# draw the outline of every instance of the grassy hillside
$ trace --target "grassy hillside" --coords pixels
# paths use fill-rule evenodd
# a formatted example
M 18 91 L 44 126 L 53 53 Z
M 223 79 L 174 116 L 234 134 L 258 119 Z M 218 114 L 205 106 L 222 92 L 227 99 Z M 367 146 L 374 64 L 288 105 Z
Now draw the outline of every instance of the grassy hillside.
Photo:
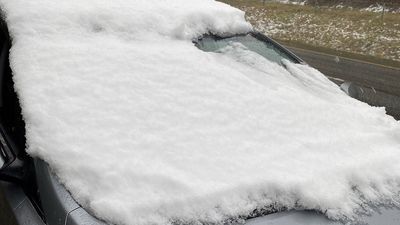
M 222 1 L 244 10 L 247 18 L 255 27 L 259 31 L 263 32 L 272 37 L 293 45 L 299 44 L 330 49 L 386 59 L 400 62 L 400 13 L 387 13 L 382 17 L 382 13 L 367 12 L 353 9 L 343 8 L 322 8 L 309 5 L 302 6 L 298 5 L 274 3 L 268 2 L 264 4 L 259 0 L 222 0 Z
M 363 8 L 363 7 L 367 7 L 374 4 L 379 4 L 384 5 L 390 7 L 400 7 L 400 1 L 398 0 L 307 0 L 307 3 L 313 5 L 327 5 L 329 6 L 341 4 L 348 6 Z

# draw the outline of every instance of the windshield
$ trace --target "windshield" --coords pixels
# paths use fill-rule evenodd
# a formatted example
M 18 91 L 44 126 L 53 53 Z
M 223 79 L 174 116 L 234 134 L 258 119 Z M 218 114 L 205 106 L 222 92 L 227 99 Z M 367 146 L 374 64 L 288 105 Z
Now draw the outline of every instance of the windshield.
M 231 43 L 236 42 L 240 43 L 250 50 L 255 52 L 259 54 L 265 58 L 273 62 L 280 64 L 282 59 L 286 59 L 294 63 L 299 63 L 299 60 L 298 60 L 280 47 L 270 41 L 266 39 L 262 40 L 254 34 L 250 33 L 251 34 L 235 36 L 227 38 L 221 38 L 214 36 L 208 35 L 203 37 L 195 42 L 197 47 L 202 50 L 208 52 L 217 52 Z

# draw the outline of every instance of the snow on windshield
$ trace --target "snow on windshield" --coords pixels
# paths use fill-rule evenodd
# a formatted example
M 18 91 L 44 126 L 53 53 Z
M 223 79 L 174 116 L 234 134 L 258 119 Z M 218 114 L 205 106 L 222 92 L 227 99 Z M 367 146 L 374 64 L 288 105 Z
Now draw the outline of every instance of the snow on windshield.
M 366 203 L 394 203 L 398 198 L 400 175 L 400 125 L 380 108 L 372 107 L 348 97 L 319 72 L 307 66 L 293 64 L 284 60 L 287 70 L 238 44 L 231 44 L 218 53 L 204 52 L 195 47 L 191 39 L 208 32 L 220 35 L 246 32 L 252 29 L 244 19 L 244 12 L 211 0 L 29 0 L 0 0 L 13 40 L 10 57 L 16 89 L 20 99 L 26 124 L 27 150 L 29 154 L 44 159 L 79 203 L 97 217 L 114 224 L 216 223 L 237 218 L 243 218 L 261 209 L 282 208 L 316 209 L 335 219 L 354 217 L 356 212 L 367 209 Z

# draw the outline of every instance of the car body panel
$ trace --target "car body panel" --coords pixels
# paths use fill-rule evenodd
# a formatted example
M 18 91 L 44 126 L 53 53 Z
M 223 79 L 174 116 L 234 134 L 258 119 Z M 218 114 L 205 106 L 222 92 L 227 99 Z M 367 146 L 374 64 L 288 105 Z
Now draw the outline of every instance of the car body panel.
M 333 221 L 328 219 L 324 216 L 313 211 L 290 211 L 286 212 L 275 213 L 261 217 L 251 219 L 246 222 L 246 225 L 343 225 L 342 223 Z
M 343 223 L 336 221 L 329 220 L 326 216 L 313 211 L 294 211 L 283 212 L 272 214 L 262 217 L 251 219 L 246 222 L 246 225 L 340 225 L 347 224 L 372 225 L 400 225 L 400 209 L 395 207 L 389 208 L 382 207 L 382 208 L 377 209 L 370 215 L 366 215 L 360 218 L 360 221 L 352 223 Z
M 56 225 L 60 224 L 65 225 L 105 225 L 105 223 L 95 218 L 83 208 L 78 205 L 64 186 L 60 184 L 51 170 L 45 162 L 39 159 L 35 159 L 35 166 L 37 169 L 37 176 L 40 193 L 46 193 L 46 195 L 41 195 L 41 199 L 47 220 L 48 225 Z M 247 220 L 245 225 L 344 225 L 341 222 L 329 220 L 327 217 L 314 211 L 293 210 L 290 211 L 275 213 Z M 375 210 L 372 215 L 362 217 L 362 220 L 368 225 L 396 225 L 400 224 L 400 209 L 396 208 L 380 208 Z
M 34 161 L 36 172 L 40 198 L 46 219 L 47 223 L 53 225 L 65 225 L 65 221 L 69 213 L 74 210 L 80 207 L 72 197 L 68 191 L 58 182 L 56 178 L 51 171 L 48 165 L 43 161 L 39 159 L 35 159 Z
M 77 209 L 70 212 L 66 221 L 65 225 L 106 225 L 106 223 L 102 222 L 95 218 L 91 215 L 84 209 L 80 207 L 80 208 Z
M 2 201 L 1 203 L 2 205 L 1 209 L 3 214 L 5 210 L 12 211 L 7 213 L 12 214 L 13 218 L 7 218 L 7 221 L 0 221 L 2 225 L 3 224 L 12 225 L 12 224 L 25 225 L 45 225 L 45 224 L 40 217 L 30 200 L 19 185 L 9 182 L 2 181 L 0 182 Z M 7 209 L 4 208 L 7 207 Z

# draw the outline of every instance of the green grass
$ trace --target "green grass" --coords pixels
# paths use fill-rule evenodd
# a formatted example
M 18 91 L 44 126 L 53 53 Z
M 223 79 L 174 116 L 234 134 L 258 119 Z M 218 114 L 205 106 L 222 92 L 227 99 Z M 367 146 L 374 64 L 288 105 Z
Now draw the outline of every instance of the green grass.
M 343 9 L 338 9 L 323 7 L 304 6 L 275 3 L 267 3 L 263 4 L 261 0 L 220 0 L 246 12 L 246 17 L 254 26 L 258 30 L 288 45 L 326 52 L 332 54 L 332 52 L 348 57 L 398 67 L 400 62 L 400 13 L 387 13 L 382 17 L 382 13 L 364 12 L 359 10 Z

